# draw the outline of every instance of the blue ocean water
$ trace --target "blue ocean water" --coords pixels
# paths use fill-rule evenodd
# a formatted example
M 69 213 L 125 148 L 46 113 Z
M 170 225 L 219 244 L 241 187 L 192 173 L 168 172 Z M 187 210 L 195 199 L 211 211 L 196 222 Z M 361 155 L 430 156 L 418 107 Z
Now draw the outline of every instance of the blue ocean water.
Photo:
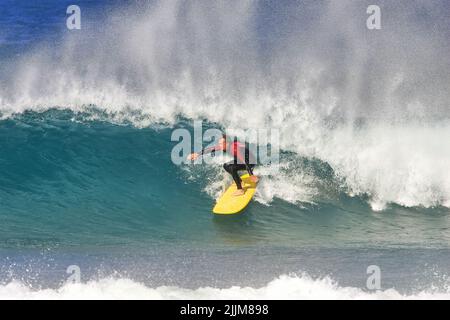
M 355 75 L 356 65 L 379 66 L 396 63 L 397 53 L 388 51 L 379 62 L 377 57 L 361 58 L 349 47 L 367 48 L 355 34 L 332 34 L 333 27 L 315 24 L 323 16 L 336 22 L 344 15 L 339 5 L 308 3 L 295 14 L 296 2 L 238 3 L 226 9 L 223 3 L 77 1 L 82 13 L 82 30 L 70 31 L 65 28 L 66 10 L 71 1 L 6 1 L 0 1 L 0 169 L 0 297 L 80 297 L 84 289 L 93 297 L 194 298 L 262 297 L 337 298 L 448 297 L 450 189 L 449 179 L 450 145 L 443 138 L 449 131 L 448 94 L 441 89 L 450 79 L 440 70 L 450 63 L 447 57 L 429 66 L 427 75 L 442 82 L 433 86 L 422 83 L 424 71 L 405 64 L 381 81 L 398 87 L 379 101 L 376 95 L 384 70 L 372 72 L 374 83 L 362 77 L 358 80 L 371 90 L 360 90 L 341 68 Z M 175 165 L 170 158 L 175 142 L 170 140 L 173 129 L 184 128 L 193 133 L 193 120 L 203 120 L 204 129 L 234 127 L 250 115 L 249 125 L 258 128 L 281 128 L 280 167 L 260 166 L 255 172 L 262 177 L 258 193 L 244 213 L 233 217 L 214 216 L 210 211 L 223 186 L 230 181 L 218 163 L 210 165 Z M 420 33 L 433 29 L 431 41 L 437 41 L 448 34 L 440 11 L 424 6 L 419 8 L 403 3 L 391 10 L 403 10 L 421 17 L 414 37 L 407 33 L 403 51 L 423 40 Z M 371 291 L 366 287 L 367 266 L 378 265 L 382 273 L 382 291 Z M 397 33 L 404 38 L 411 16 L 406 14 L 397 30 L 371 39 L 386 48 Z M 84 288 L 65 284 L 71 264 L 79 267 Z M 301 43 L 309 39 L 312 48 L 292 46 L 293 25 L 305 28 L 298 36 Z M 411 62 L 440 55 L 440 49 L 432 52 L 418 50 L 407 57 Z M 313 54 L 315 46 L 322 47 L 320 40 L 337 50 L 330 56 Z M 317 68 L 335 72 L 317 76 Z M 363 104 L 356 96 L 366 96 L 367 107 Z M 435 25 L 428 25 L 427 15 L 435 19 Z M 391 105 L 402 99 L 401 110 Z M 449 9 L 444 2 L 436 2 L 443 9 Z M 347 98 L 356 88 L 354 99 Z M 366 8 L 361 3 L 353 9 Z M 388 20 L 387 26 L 398 25 Z

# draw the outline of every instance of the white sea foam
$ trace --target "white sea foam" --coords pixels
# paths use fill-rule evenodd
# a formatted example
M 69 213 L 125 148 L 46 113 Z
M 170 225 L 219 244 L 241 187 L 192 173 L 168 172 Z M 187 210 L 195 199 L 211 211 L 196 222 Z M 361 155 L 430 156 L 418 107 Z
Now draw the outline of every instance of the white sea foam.
M 443 137 L 450 136 L 450 125 L 437 125 L 431 127 L 416 125 L 376 125 L 362 130 L 352 131 L 334 131 L 334 136 L 323 145 L 317 147 L 315 154 L 318 158 L 325 159 L 331 165 L 337 174 L 343 177 L 350 188 L 352 194 L 368 194 L 372 197 L 370 202 L 374 210 L 381 210 L 389 203 L 396 203 L 407 207 L 418 206 L 431 207 L 441 205 L 447 205 L 450 198 L 450 176 L 447 172 L 450 167 L 450 143 Z
M 407 206 L 450 206 L 450 125 L 449 106 L 450 60 L 447 30 L 448 22 L 439 7 L 421 3 L 420 8 L 428 13 L 417 20 L 418 8 L 412 1 L 385 1 L 383 7 L 391 13 L 383 16 L 383 30 L 370 33 L 364 26 L 366 10 L 352 1 L 292 4 L 272 16 L 275 20 L 265 26 L 259 15 L 261 2 L 249 1 L 205 2 L 161 1 L 139 9 L 121 10 L 102 25 L 105 29 L 97 34 L 71 34 L 57 47 L 51 46 L 28 53 L 11 64 L 11 72 L 0 77 L 0 112 L 3 117 L 29 109 L 41 111 L 54 107 L 83 111 L 94 105 L 107 113 L 113 122 L 130 121 L 140 127 L 161 119 L 172 123 L 179 114 L 189 118 L 204 118 L 227 127 L 276 128 L 280 130 L 281 147 L 307 157 L 315 157 L 329 164 L 346 185 L 349 194 L 368 195 L 373 209 L 382 210 L 391 203 Z M 266 204 L 276 197 L 295 203 L 314 201 L 315 189 L 308 174 L 301 170 L 262 182 L 258 200 Z M 260 39 L 265 33 L 272 34 L 263 46 Z M 421 23 L 422 19 L 430 19 L 433 23 Z
M 259 175 L 261 179 L 259 183 L 255 199 L 259 202 L 265 204 L 270 204 L 274 198 L 282 199 L 288 202 L 299 205 L 307 203 L 313 203 L 317 197 L 319 192 L 315 180 L 316 178 L 301 168 L 293 168 L 291 171 L 290 163 L 286 162 L 282 162 L 271 166 L 262 167 L 255 170 L 255 174 Z
M 127 279 L 117 279 L 109 278 L 77 284 L 66 284 L 56 289 L 45 289 L 35 290 L 19 282 L 13 282 L 0 286 L 0 299 L 218 299 L 229 300 L 246 299 L 250 300 L 261 299 L 328 299 L 332 300 L 355 299 L 450 299 L 450 292 L 446 290 L 441 291 L 434 289 L 426 290 L 407 295 L 402 294 L 394 289 L 371 291 L 363 290 L 359 288 L 341 286 L 330 278 L 312 279 L 306 275 L 300 276 L 292 276 L 283 275 L 273 280 L 266 285 L 258 288 L 233 286 L 228 288 L 203 287 L 195 289 L 188 289 L 171 286 L 163 286 L 152 288 L 140 283 Z

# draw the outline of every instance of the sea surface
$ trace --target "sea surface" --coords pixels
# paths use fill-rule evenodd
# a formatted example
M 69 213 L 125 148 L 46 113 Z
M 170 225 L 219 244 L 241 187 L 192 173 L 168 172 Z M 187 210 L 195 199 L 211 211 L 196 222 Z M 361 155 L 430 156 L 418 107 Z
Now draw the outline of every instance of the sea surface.
M 381 30 L 367 30 L 367 1 L 77 1 L 81 14 L 81 30 L 69 30 L 66 25 L 68 1 L 0 1 L 0 299 L 134 298 L 139 299 L 335 299 L 450 298 L 450 91 L 450 34 L 448 1 L 379 1 L 383 15 Z M 261 178 L 254 201 L 238 216 L 214 216 L 211 211 L 214 203 L 231 180 L 221 167 L 227 159 L 218 155 L 210 164 L 173 164 L 171 154 L 178 142 L 171 138 L 175 129 L 184 129 L 194 135 L 194 120 L 206 129 L 253 129 L 279 133 L 279 162 L 257 166 L 255 172 Z M 373 286 L 374 269 L 379 281 Z M 249 142 L 261 148 L 260 141 Z

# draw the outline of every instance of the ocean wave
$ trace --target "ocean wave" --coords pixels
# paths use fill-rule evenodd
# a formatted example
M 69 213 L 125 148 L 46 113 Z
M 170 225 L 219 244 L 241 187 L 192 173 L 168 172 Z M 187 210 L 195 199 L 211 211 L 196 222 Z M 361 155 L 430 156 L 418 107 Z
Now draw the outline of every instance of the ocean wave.
M 306 275 L 299 276 L 291 275 L 283 275 L 271 281 L 265 286 L 259 288 L 234 286 L 227 288 L 216 288 L 207 286 L 194 289 L 189 289 L 171 286 L 161 286 L 154 288 L 149 287 L 141 283 L 128 279 L 119 279 L 109 278 L 83 283 L 75 283 L 65 284 L 55 289 L 42 289 L 36 290 L 16 281 L 0 286 L 0 299 L 150 299 L 160 300 L 165 299 L 185 299 L 206 300 L 210 299 L 229 300 L 262 300 L 266 299 L 273 300 L 281 299 L 294 300 L 320 299 L 333 300 L 359 299 L 363 300 L 392 299 L 450 299 L 450 292 L 446 290 L 429 289 L 410 294 L 403 294 L 394 289 L 370 291 L 354 287 L 343 287 L 329 277 L 321 279 L 313 279 Z
M 383 32 L 367 34 L 360 21 L 349 17 L 365 16 L 365 10 L 349 1 L 316 3 L 290 3 L 261 28 L 266 10 L 273 12 L 261 2 L 236 1 L 224 6 L 222 2 L 190 3 L 183 1 L 157 2 L 144 8 L 121 8 L 102 23 L 101 32 L 84 31 L 77 36 L 65 36 L 57 46 L 42 44 L 37 49 L 9 62 L 0 78 L 0 112 L 3 120 L 30 110 L 41 112 L 54 108 L 71 110 L 76 113 L 90 113 L 93 107 L 101 112 L 91 113 L 91 119 L 103 119 L 115 123 L 131 123 L 140 129 L 161 121 L 174 126 L 180 116 L 190 119 L 205 119 L 222 127 L 279 129 L 281 148 L 307 158 L 315 158 L 330 165 L 348 195 L 366 197 L 373 210 L 380 211 L 393 204 L 409 207 L 429 207 L 450 206 L 450 143 L 444 137 L 450 136 L 450 121 L 448 112 L 450 67 L 447 21 L 437 6 L 421 4 L 420 9 L 427 12 L 426 18 L 412 1 L 384 2 L 384 7 L 392 13 L 384 16 L 384 22 L 390 29 L 389 35 Z M 262 182 L 258 200 L 268 204 L 276 197 L 293 203 L 312 202 L 317 191 L 310 175 L 300 170 Z M 422 19 L 430 19 L 433 23 L 423 23 Z
M 304 138 L 305 131 L 301 128 L 296 127 L 294 120 L 280 129 L 280 142 L 281 152 L 279 162 L 271 165 L 258 166 L 255 172 L 263 178 L 255 198 L 260 203 L 270 205 L 276 198 L 301 206 L 331 200 L 337 200 L 341 194 L 362 199 L 368 203 L 374 211 L 381 211 L 386 209 L 392 204 L 408 207 L 421 207 L 425 208 L 450 207 L 450 176 L 447 172 L 450 165 L 450 145 L 441 138 L 450 135 L 450 124 L 436 124 L 432 127 L 415 124 L 390 125 L 386 124 L 372 124 L 363 128 L 338 127 L 329 132 L 320 132 L 321 128 L 311 128 L 308 139 Z M 4 120 L 4 124 L 13 124 L 14 128 L 7 130 L 8 134 L 31 134 L 33 127 L 54 128 L 58 131 L 73 128 L 67 134 L 77 132 L 81 137 L 86 134 L 95 136 L 92 126 L 105 126 L 96 133 L 103 134 L 106 128 L 110 128 L 110 135 L 117 137 L 110 141 L 118 141 L 121 132 L 115 126 L 131 125 L 137 127 L 136 133 L 142 128 L 148 128 L 148 138 L 165 148 L 170 157 L 170 129 L 180 127 L 191 128 L 191 119 L 176 118 L 174 123 L 162 122 L 144 114 L 129 111 L 111 115 L 94 106 L 90 106 L 78 112 L 54 109 L 43 112 L 26 112 Z M 203 166 L 180 166 L 181 172 L 191 172 L 185 175 L 187 180 L 192 179 L 200 181 L 205 184 L 204 191 L 213 198 L 218 198 L 224 189 L 230 182 L 229 176 L 222 171 L 222 164 L 225 160 L 218 156 L 213 164 Z M 60 151 L 55 143 L 54 149 L 48 150 L 56 158 Z M 141 147 L 133 152 L 133 157 L 140 158 Z M 206 121 L 205 128 L 216 125 Z M 30 130 L 25 127 L 19 128 L 23 124 L 31 125 Z M 45 143 L 41 136 L 35 143 Z M 118 154 L 110 154 L 109 158 L 117 158 Z M 77 140 L 76 136 L 70 135 L 70 139 Z M 100 144 L 96 150 L 104 150 Z M 91 156 L 95 154 L 93 148 Z

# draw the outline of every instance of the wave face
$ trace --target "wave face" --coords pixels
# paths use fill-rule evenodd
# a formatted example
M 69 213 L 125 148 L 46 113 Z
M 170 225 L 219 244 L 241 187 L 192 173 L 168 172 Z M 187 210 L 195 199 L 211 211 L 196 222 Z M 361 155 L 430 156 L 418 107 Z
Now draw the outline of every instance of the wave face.
M 4 117 L 27 110 L 42 111 L 54 107 L 82 111 L 93 105 L 120 121 L 130 121 L 140 128 L 158 121 L 175 122 L 179 115 L 191 119 L 202 118 L 233 128 L 276 128 L 280 130 L 282 148 L 329 164 L 338 176 L 344 180 L 350 195 L 368 195 L 372 209 L 381 210 L 391 203 L 409 207 L 420 206 L 427 207 L 450 206 L 450 144 L 446 138 L 450 132 L 448 84 L 450 80 L 449 32 L 445 12 L 449 11 L 447 1 L 435 1 L 429 4 L 418 1 L 383 1 L 379 4 L 384 12 L 381 31 L 369 31 L 365 26 L 367 4 L 349 1 L 331 2 L 288 2 L 279 7 L 273 2 L 238 1 L 234 2 L 213 2 L 158 1 L 128 7 L 96 9 L 104 14 L 98 23 L 88 19 L 92 8 L 87 7 L 85 28 L 78 33 L 62 32 L 60 38 L 49 43 L 41 41 L 21 57 L 9 57 L 2 67 L 0 94 L 0 111 Z
M 265 241 L 275 244 L 294 246 L 316 245 L 335 246 L 335 237 L 330 237 L 330 231 L 340 239 L 340 245 L 410 245 L 445 246 L 449 238 L 446 232 L 448 212 L 444 207 L 431 209 L 394 206 L 385 209 L 383 216 L 393 214 L 398 217 L 390 226 L 374 214 L 367 202 L 372 200 L 366 196 L 349 196 L 349 188 L 328 163 L 284 151 L 280 155 L 280 165 L 258 167 L 255 172 L 262 178 L 254 201 L 244 215 L 223 221 L 217 216 L 211 229 L 211 209 L 215 200 L 231 180 L 220 164 L 225 160 L 218 158 L 213 164 L 187 165 L 178 166 L 171 162 L 171 151 L 176 143 L 169 140 L 173 129 L 184 127 L 192 132 L 191 121 L 181 120 L 172 128 L 166 125 L 138 128 L 130 124 L 113 124 L 109 115 L 98 110 L 82 113 L 54 109 L 46 112 L 28 112 L 0 121 L 0 161 L 2 168 L 0 175 L 0 210 L 3 220 L 0 237 L 2 247 L 56 247 L 60 245 L 131 244 L 138 246 L 170 241 L 180 244 L 184 242 L 204 246 L 205 242 L 229 244 L 234 242 L 251 244 Z M 436 197 L 436 189 L 427 193 L 420 192 L 420 197 Z M 438 224 L 443 232 L 429 232 Z M 399 182 L 387 176 L 395 187 Z M 205 129 L 216 125 L 205 123 Z M 385 192 L 392 195 L 394 189 Z M 366 236 L 369 229 L 372 236 Z M 432 169 L 438 168 L 437 162 Z

